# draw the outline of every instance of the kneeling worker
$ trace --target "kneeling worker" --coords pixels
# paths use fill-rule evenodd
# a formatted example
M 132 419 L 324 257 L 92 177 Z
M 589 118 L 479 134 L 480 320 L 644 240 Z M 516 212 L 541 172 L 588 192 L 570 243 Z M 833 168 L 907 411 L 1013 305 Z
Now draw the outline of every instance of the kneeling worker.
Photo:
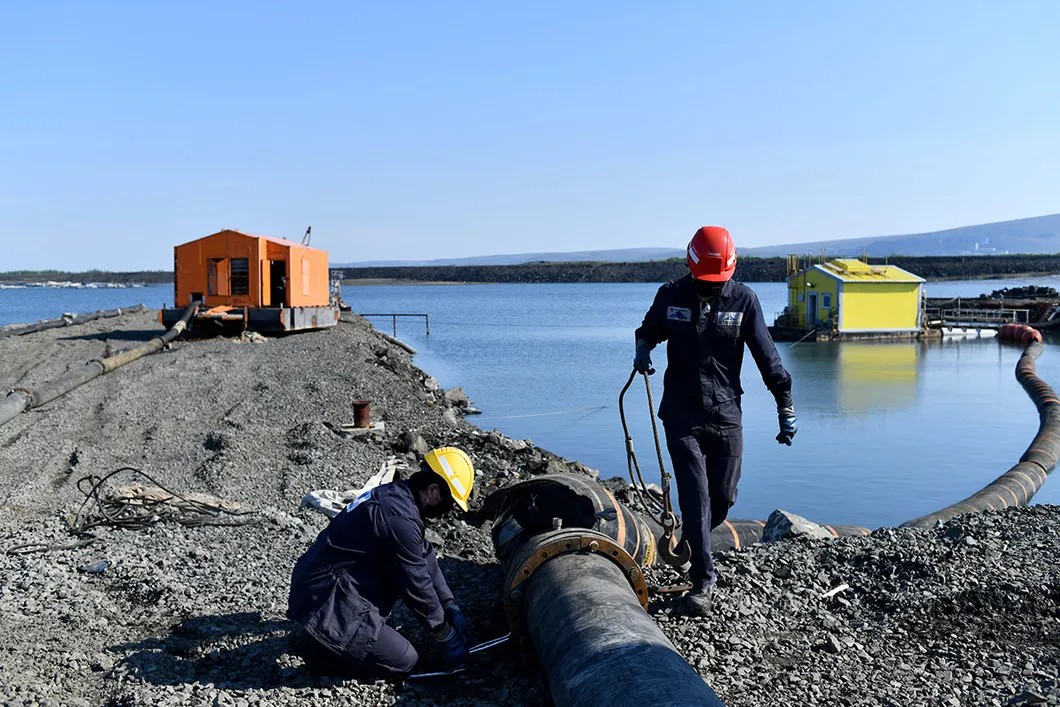
M 400 597 L 440 643 L 447 667 L 462 666 L 474 641 L 471 625 L 459 608 L 442 575 L 433 547 L 424 537 L 425 519 L 444 516 L 455 504 L 466 511 L 475 476 L 471 459 L 461 449 L 446 447 L 429 451 L 418 471 L 408 478 L 379 486 L 357 497 L 322 531 L 308 551 L 297 562 L 293 571 L 287 617 L 301 625 L 291 636 L 292 649 L 312 671 L 330 675 L 372 678 L 400 677 L 412 672 L 420 657 L 410 642 L 384 622 Z

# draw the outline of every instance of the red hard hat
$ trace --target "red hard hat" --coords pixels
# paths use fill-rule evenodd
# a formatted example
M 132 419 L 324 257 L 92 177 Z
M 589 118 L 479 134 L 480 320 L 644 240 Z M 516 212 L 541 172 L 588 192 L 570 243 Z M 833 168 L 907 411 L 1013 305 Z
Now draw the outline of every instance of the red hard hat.
M 727 229 L 717 226 L 703 226 L 697 230 L 687 247 L 687 263 L 693 277 L 699 280 L 714 282 L 725 282 L 731 278 L 735 269 L 737 258 L 736 248 Z

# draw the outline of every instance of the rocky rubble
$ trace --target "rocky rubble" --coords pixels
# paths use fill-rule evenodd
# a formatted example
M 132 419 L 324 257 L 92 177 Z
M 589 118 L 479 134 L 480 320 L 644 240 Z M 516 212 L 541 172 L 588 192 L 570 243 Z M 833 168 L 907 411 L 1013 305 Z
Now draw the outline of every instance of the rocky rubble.
M 391 456 L 411 461 L 434 445 L 457 444 L 472 453 L 480 474 L 471 513 L 434 524 L 432 535 L 451 585 L 484 639 L 506 632 L 500 602 L 500 570 L 493 557 L 489 533 L 473 513 L 486 493 L 532 475 L 557 472 L 597 473 L 525 442 L 476 428 L 462 418 L 474 410 L 463 391 L 446 391 L 356 315 L 347 315 L 336 329 L 242 345 L 238 339 L 190 340 L 113 373 L 0 427 L 0 632 L 0 703 L 16 705 L 391 705 L 396 704 L 531 705 L 547 703 L 547 690 L 532 663 L 509 649 L 485 653 L 463 677 L 422 682 L 364 684 L 313 677 L 286 650 L 286 595 L 291 566 L 327 520 L 298 504 L 308 490 L 357 488 Z M 705 621 L 684 616 L 676 596 L 658 595 L 649 607 L 668 635 L 730 705 L 1060 704 L 1060 588 L 1057 565 L 1060 510 L 1037 507 L 956 520 L 934 531 L 881 530 L 866 538 L 788 541 L 721 556 L 722 585 L 714 614 Z M 70 535 L 67 522 L 85 499 L 77 480 L 125 466 L 141 468 L 174 492 L 205 492 L 253 512 L 226 520 L 233 525 L 191 527 L 164 521 L 140 529 L 96 528 L 89 539 Z M 49 379 L 108 350 L 121 350 L 160 331 L 150 314 L 0 340 L 0 381 L 7 387 Z M 351 434 L 352 400 L 372 400 L 373 422 L 386 423 L 368 434 Z M 406 612 L 392 618 L 432 659 L 429 639 Z M 676 574 L 657 567 L 650 576 L 660 586 L 677 581 Z
M 724 554 L 720 559 L 721 577 L 713 616 L 705 620 L 686 618 L 673 598 L 657 597 L 651 607 L 667 634 L 729 704 L 944 705 L 1060 704 L 1060 574 L 1055 559 L 1060 551 L 1060 508 L 1045 506 L 959 517 L 931 531 L 883 528 L 866 537 L 787 541 Z M 658 582 L 674 581 L 677 577 L 659 568 L 652 577 Z

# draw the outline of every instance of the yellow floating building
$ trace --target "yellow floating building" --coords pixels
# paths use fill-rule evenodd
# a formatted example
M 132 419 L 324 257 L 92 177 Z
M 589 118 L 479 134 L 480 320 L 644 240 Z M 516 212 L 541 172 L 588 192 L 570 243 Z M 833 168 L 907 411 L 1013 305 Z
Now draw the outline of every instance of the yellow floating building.
M 780 339 L 787 339 L 800 334 L 807 336 L 816 330 L 819 339 L 842 338 L 907 338 L 919 336 L 923 330 L 922 312 L 924 279 L 901 268 L 891 265 L 873 265 L 857 259 L 842 258 L 804 266 L 796 256 L 788 256 L 788 305 L 774 327 Z

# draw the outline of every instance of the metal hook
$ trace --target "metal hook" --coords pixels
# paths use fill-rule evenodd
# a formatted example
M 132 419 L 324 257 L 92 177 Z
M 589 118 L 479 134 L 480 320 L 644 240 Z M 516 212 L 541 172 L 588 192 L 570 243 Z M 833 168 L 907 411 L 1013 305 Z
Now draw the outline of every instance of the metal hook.
M 671 518 L 669 523 L 663 523 L 664 531 L 657 544 L 657 548 L 660 559 L 676 569 L 681 570 L 689 562 L 691 555 L 691 549 L 687 540 L 683 539 L 676 541 L 674 533 L 674 522 Z

